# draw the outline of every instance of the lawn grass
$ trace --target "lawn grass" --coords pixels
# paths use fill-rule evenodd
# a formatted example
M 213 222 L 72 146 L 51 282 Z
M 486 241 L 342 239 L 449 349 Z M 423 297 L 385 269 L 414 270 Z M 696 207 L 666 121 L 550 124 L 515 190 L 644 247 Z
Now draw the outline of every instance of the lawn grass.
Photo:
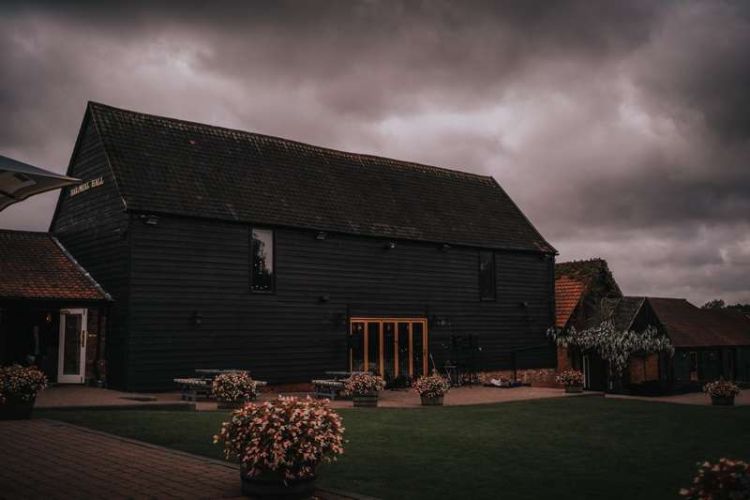
M 581 499 L 586 498 L 675 498 L 679 487 L 689 485 L 697 461 L 728 456 L 750 460 L 750 408 L 716 408 L 588 397 L 542 400 L 478 406 L 413 409 L 361 409 L 341 410 L 346 428 L 346 453 L 338 462 L 322 469 L 320 485 L 388 499 L 457 498 Z M 52 418 L 193 453 L 221 458 L 221 447 L 210 442 L 228 413 L 218 412 L 117 411 L 37 411 L 37 417 Z

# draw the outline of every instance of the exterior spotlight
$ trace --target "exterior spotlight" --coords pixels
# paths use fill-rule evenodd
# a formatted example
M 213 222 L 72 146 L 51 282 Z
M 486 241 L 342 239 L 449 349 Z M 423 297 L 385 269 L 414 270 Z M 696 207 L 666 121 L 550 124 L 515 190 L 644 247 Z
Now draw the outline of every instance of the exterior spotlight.
M 142 215 L 139 217 L 142 222 L 147 225 L 157 225 L 159 220 L 159 217 L 154 215 Z
M 197 327 L 201 325 L 202 323 L 203 318 L 199 311 L 198 312 L 197 310 L 192 313 L 191 317 L 191 321 L 193 325 L 193 326 Z
M 392 241 L 391 241 L 387 243 L 384 248 L 387 250 L 391 250 L 396 248 L 396 242 Z
M 316 234 L 316 240 L 325 240 L 327 237 L 327 232 L 323 231 L 321 231 Z

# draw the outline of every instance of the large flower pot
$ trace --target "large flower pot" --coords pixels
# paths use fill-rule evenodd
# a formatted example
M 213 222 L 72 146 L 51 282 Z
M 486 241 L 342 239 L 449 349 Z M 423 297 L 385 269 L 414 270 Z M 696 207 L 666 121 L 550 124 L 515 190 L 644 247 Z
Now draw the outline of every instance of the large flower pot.
M 243 466 L 240 473 L 241 475 L 241 490 L 243 495 L 256 499 L 293 500 L 305 500 L 311 498 L 316 488 L 316 476 L 307 479 L 291 480 L 284 480 L 280 474 L 271 472 L 262 474 L 254 477 L 247 477 L 246 470 Z
M 421 399 L 422 406 L 442 406 L 443 404 L 444 396 L 430 397 L 420 395 Z
M 35 397 L 28 401 L 12 396 L 8 396 L 4 404 L 0 404 L 0 420 L 15 420 L 30 419 L 35 401 Z
M 735 398 L 734 396 L 711 396 L 712 405 L 719 406 L 733 406 Z
M 582 393 L 583 391 L 583 386 L 579 385 L 566 385 L 565 388 L 565 392 L 568 393 Z
M 356 394 L 352 396 L 353 406 L 358 407 L 377 407 L 378 403 L 378 394 L 356 395 Z

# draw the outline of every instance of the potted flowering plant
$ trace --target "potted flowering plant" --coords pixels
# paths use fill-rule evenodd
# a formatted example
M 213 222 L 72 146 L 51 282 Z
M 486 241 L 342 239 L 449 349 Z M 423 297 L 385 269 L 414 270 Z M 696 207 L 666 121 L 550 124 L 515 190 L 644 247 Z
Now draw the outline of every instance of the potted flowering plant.
M 257 395 L 257 385 L 246 372 L 229 372 L 217 375 L 214 379 L 212 385 L 212 391 L 217 400 L 219 409 L 235 409 L 241 407 L 245 402 L 256 399 Z
M 443 406 L 444 395 L 450 390 L 450 382 L 445 378 L 436 373 L 418 378 L 414 384 L 415 391 L 419 393 L 421 399 L 422 405 L 429 406 Z
M 336 461 L 336 456 L 343 453 L 343 428 L 341 417 L 327 406 L 327 401 L 281 396 L 273 402 L 250 403 L 233 412 L 230 420 L 223 423 L 219 434 L 214 437 L 214 443 L 223 442 L 226 459 L 238 458 L 241 465 L 242 494 L 259 498 L 309 498 L 315 489 L 316 471 L 319 463 Z
M 735 396 L 740 393 L 739 387 L 735 383 L 721 379 L 705 384 L 702 390 L 710 396 L 713 405 L 730 406 L 734 405 Z
M 376 407 L 378 402 L 378 392 L 385 387 L 385 382 L 382 377 L 368 373 L 355 373 L 346 380 L 344 388 L 347 393 L 351 395 L 355 407 Z
M 565 370 L 558 374 L 556 378 L 557 383 L 565 386 L 565 393 L 580 393 L 583 389 L 583 373 L 578 370 Z
M 714 464 L 707 462 L 698 465 L 698 472 L 689 488 L 684 488 L 679 491 L 680 495 L 690 500 L 719 499 L 743 499 L 750 498 L 750 465 L 740 460 L 734 460 L 726 458 L 720 458 L 718 462 Z
M 0 420 L 15 419 L 28 419 L 31 415 L 37 394 L 47 387 L 47 378 L 37 367 L 23 367 L 16 364 L 10 366 L 0 367 Z

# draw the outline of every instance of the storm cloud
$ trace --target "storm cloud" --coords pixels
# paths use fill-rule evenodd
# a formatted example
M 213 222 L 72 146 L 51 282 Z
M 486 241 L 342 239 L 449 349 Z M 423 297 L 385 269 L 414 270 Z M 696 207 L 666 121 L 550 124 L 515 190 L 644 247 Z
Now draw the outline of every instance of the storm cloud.
M 394 157 L 495 176 L 565 260 L 599 256 L 607 259 L 625 293 L 685 297 L 699 304 L 711 298 L 750 302 L 750 35 L 750 4 L 741 1 L 659 2 L 276 1 L 223 3 L 85 2 L 61 5 L 56 2 L 5 2 L 0 19 L 0 153 L 53 170 L 65 171 L 88 99 L 135 110 L 260 132 L 347 150 Z M 46 230 L 57 194 L 46 194 L 0 212 L 0 227 Z

